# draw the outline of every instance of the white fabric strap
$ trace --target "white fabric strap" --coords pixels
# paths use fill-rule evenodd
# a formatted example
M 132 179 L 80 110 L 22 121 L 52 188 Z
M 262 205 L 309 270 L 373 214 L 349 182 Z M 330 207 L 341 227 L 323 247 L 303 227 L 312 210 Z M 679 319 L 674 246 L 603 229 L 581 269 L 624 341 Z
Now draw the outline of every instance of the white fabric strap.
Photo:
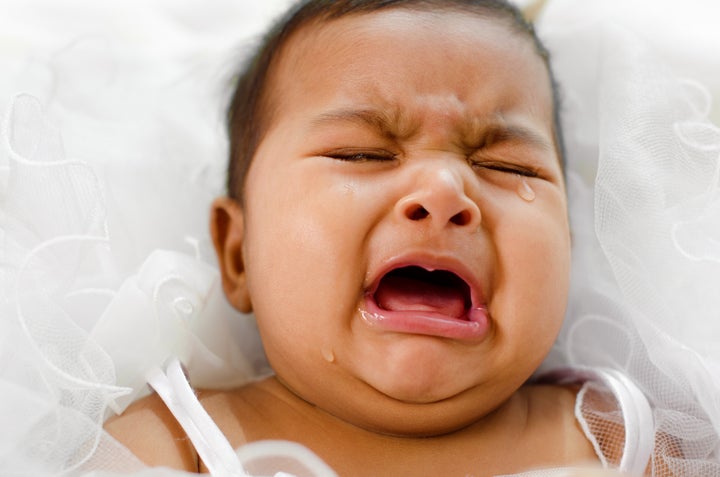
M 653 451 L 655 434 L 653 412 L 648 400 L 639 388 L 626 376 L 616 370 L 608 369 L 598 370 L 598 377 L 611 389 L 619 403 L 622 410 L 625 427 L 625 442 L 619 470 L 634 475 L 644 475 L 647 466 Z
M 565 368 L 548 373 L 546 377 L 551 380 L 561 384 L 575 383 L 591 381 L 600 383 L 613 393 L 618 402 L 623 418 L 625 437 L 623 452 L 618 470 L 633 475 L 644 475 L 654 449 L 655 429 L 652 407 L 642 391 L 626 376 L 617 370 L 606 368 L 598 368 L 580 367 L 578 368 Z M 582 416 L 581 407 L 586 388 L 582 388 L 576 402 L 576 415 L 585 433 L 593 444 L 600 459 L 607 465 L 593 435 Z
M 166 374 L 157 367 L 148 373 L 147 380 L 163 401 L 185 431 L 211 475 L 218 477 L 251 477 L 243 468 L 233 448 L 199 402 L 194 392 L 190 386 L 177 359 L 169 361 Z

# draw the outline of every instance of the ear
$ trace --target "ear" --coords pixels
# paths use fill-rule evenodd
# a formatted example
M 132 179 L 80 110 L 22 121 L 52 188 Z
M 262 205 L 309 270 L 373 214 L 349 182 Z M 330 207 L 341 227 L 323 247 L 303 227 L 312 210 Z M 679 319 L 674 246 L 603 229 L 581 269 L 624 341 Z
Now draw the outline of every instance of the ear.
M 214 201 L 211 208 L 210 230 L 220 269 L 224 293 L 232 305 L 241 312 L 248 313 L 252 311 L 252 306 L 248 290 L 243 255 L 244 221 L 243 212 L 239 203 L 228 197 L 221 197 Z

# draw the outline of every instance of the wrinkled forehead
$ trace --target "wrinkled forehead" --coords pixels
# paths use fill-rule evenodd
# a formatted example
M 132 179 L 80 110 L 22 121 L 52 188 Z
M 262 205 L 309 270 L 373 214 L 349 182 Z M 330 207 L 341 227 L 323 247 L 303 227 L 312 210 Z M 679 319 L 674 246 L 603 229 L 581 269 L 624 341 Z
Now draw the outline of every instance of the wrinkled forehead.
M 544 60 L 538 55 L 533 42 L 527 33 L 519 31 L 511 19 L 493 13 L 458 10 L 435 11 L 395 8 L 366 13 L 354 14 L 331 20 L 316 20 L 302 27 L 290 37 L 276 57 L 270 72 L 268 95 L 264 100 L 269 121 L 279 113 L 292 110 L 289 103 L 332 95 L 344 95 L 359 103 L 371 98 L 380 107 L 385 106 L 390 115 L 403 121 L 391 121 L 410 129 L 414 126 L 408 122 L 413 111 L 402 110 L 410 104 L 423 104 L 417 98 L 425 98 L 425 102 L 439 102 L 426 110 L 467 114 L 454 108 L 455 104 L 472 103 L 472 98 L 506 94 L 508 101 L 524 102 L 544 111 L 542 115 L 549 125 L 552 121 L 552 90 Z M 505 79 L 517 75 L 533 79 L 527 82 L 509 86 Z M 405 101 L 399 108 L 394 100 L 403 95 L 412 96 L 413 101 Z M 496 115 L 497 111 L 472 111 L 481 114 Z M 487 107 L 504 109 L 502 102 Z
M 319 17 L 308 21 L 297 29 L 281 46 L 273 61 L 275 65 L 288 63 L 296 70 L 298 65 L 294 62 L 316 43 L 330 50 L 336 40 L 345 37 L 352 37 L 359 42 L 371 35 L 389 31 L 394 31 L 398 35 L 411 35 L 414 31 L 421 30 L 439 47 L 458 47 L 454 42 L 458 36 L 467 38 L 469 42 L 476 40 L 486 32 L 491 34 L 501 30 L 504 35 L 504 41 L 515 46 L 522 44 L 526 47 L 534 48 L 534 42 L 528 33 L 522 29 L 510 15 L 489 9 L 448 7 L 441 10 L 424 7 L 395 6 L 367 12 L 355 12 L 336 17 L 328 18 Z M 450 39 L 447 33 L 456 33 Z

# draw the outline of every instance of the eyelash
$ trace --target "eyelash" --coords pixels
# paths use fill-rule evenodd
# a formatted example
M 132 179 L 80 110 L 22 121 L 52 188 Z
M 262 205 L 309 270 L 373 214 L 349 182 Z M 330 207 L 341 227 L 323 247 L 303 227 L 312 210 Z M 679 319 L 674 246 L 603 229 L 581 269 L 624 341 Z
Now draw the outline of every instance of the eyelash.
M 325 156 L 338 160 L 349 162 L 355 162 L 359 163 L 372 161 L 377 162 L 385 162 L 395 160 L 398 155 L 383 151 L 353 151 L 339 151 L 329 153 Z M 538 177 L 538 172 L 525 168 L 510 165 L 502 163 L 470 161 L 471 167 L 487 169 L 505 173 L 514 174 L 526 177 Z
M 327 154 L 327 157 L 334 159 L 350 162 L 364 162 L 373 161 L 380 162 L 391 161 L 395 159 L 396 155 L 391 153 L 379 151 L 340 151 Z
M 474 168 L 480 168 L 492 170 L 500 172 L 519 175 L 525 177 L 538 177 L 538 173 L 532 170 L 520 167 L 513 166 L 500 163 L 480 162 L 476 162 L 472 161 L 470 165 Z

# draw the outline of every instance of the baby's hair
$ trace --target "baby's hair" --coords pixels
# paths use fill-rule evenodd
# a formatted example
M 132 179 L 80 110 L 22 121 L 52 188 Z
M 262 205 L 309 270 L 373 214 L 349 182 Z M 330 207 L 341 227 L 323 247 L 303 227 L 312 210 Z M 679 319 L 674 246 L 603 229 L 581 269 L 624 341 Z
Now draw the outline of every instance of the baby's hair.
M 245 178 L 253 158 L 270 122 L 271 111 L 269 86 L 274 65 L 292 35 L 307 25 L 329 21 L 350 15 L 355 15 L 393 8 L 422 11 L 460 11 L 477 15 L 492 16 L 507 20 L 507 25 L 519 34 L 527 36 L 533 43 L 537 53 L 545 63 L 552 89 L 553 107 L 553 130 L 556 149 L 562 165 L 565 153 L 559 114 L 560 104 L 559 91 L 551 66 L 548 51 L 538 37 L 531 23 L 527 21 L 520 10 L 505 0 L 301 0 L 276 22 L 263 38 L 253 55 L 249 56 L 239 71 L 234 91 L 227 113 L 227 125 L 230 144 L 227 180 L 227 192 L 230 197 L 243 201 Z

